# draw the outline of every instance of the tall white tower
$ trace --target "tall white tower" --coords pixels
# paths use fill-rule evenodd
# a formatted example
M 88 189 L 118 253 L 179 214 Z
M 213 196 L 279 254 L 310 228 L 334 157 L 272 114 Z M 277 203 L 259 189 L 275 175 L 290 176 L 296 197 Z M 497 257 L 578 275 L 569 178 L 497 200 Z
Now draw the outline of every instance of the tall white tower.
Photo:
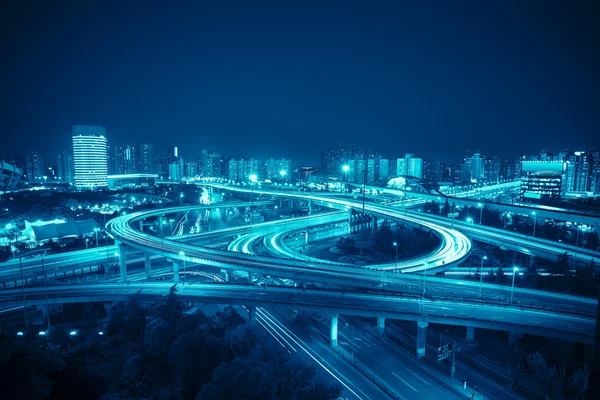
M 108 174 L 107 140 L 105 127 L 100 126 L 82 125 L 74 125 L 72 129 L 73 139 L 73 147 L 75 184 L 78 190 L 94 190 L 108 186 L 107 178 Z

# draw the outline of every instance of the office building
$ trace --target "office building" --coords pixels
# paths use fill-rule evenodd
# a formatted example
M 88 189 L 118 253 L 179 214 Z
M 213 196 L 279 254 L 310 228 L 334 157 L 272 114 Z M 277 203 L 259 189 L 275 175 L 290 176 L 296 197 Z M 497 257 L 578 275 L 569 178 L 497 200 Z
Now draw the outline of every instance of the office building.
M 63 183 L 74 184 L 74 174 L 73 157 L 71 153 L 67 151 L 63 151 L 58 155 L 57 160 L 57 180 Z
M 74 125 L 72 129 L 73 151 L 75 184 L 78 190 L 92 190 L 107 187 L 108 162 L 106 130 L 103 126 L 80 125 Z
M 334 175 L 341 176 L 343 173 L 342 167 L 351 160 L 355 159 L 363 154 L 362 150 L 358 145 L 349 144 L 323 150 L 321 153 L 321 175 Z
M 565 191 L 564 181 L 565 169 L 565 163 L 562 161 L 522 161 L 520 182 L 521 181 L 520 195 L 522 200 L 532 199 L 535 200 L 559 200 Z
M 390 167 L 390 161 L 391 160 L 382 158 L 380 159 L 379 160 L 379 179 L 384 179 L 389 178 L 391 174 Z
M 43 169 L 43 161 L 38 152 L 32 152 L 26 155 L 26 177 L 28 182 L 39 182 L 43 181 L 44 172 Z
M 479 182 L 485 179 L 485 159 L 479 152 L 475 152 L 472 156 L 468 156 L 464 159 L 463 163 L 460 168 L 460 178 L 462 182 L 467 183 L 472 183 Z
M 152 174 L 155 172 L 154 163 L 154 148 L 153 144 L 149 143 L 141 143 L 137 146 L 138 148 L 137 153 L 139 160 L 139 172 L 143 174 Z
M 578 151 L 567 155 L 566 154 L 564 160 L 566 163 L 566 191 L 573 192 L 590 192 L 592 181 L 592 176 L 594 168 L 594 160 L 592 156 L 593 152 L 582 152 Z
M 171 161 L 168 166 L 169 176 L 169 180 L 173 182 L 181 182 L 184 177 L 184 161 L 182 157 L 171 157 Z
M 397 171 L 396 175 L 401 176 L 408 176 L 415 177 L 421 179 L 423 178 L 423 159 L 414 157 L 414 154 L 406 153 L 404 158 L 398 158 L 396 161 L 397 168 L 396 169 Z
M 186 162 L 185 165 L 185 173 L 184 175 L 189 178 L 192 178 L 198 176 L 198 162 L 196 161 L 194 162 Z
M 484 178 L 486 182 L 491 183 L 497 183 L 500 179 L 500 160 L 495 157 L 491 158 L 486 158 L 484 162 Z
M 282 181 L 286 182 L 290 180 L 292 172 L 292 167 L 291 160 L 283 158 L 281 159 L 275 159 L 271 158 L 264 161 L 262 170 L 260 172 L 261 176 L 274 182 L 281 183 Z M 281 171 L 285 171 L 285 174 L 282 178 Z

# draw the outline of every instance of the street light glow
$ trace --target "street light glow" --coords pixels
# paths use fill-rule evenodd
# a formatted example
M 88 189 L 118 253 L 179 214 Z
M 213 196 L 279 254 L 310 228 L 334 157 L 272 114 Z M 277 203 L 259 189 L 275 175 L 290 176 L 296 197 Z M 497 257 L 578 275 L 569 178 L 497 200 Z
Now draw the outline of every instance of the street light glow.
M 258 178 L 259 177 L 255 174 L 251 174 L 250 173 L 249 178 L 252 182 L 256 182 Z
M 75 336 L 77 335 L 77 331 L 75 330 L 73 330 L 69 332 L 70 337 L 71 336 Z
M 393 246 L 397 246 L 397 242 L 393 242 Z
M 283 178 L 287 173 L 285 170 L 281 170 L 280 173 L 280 174 Z
M 348 165 L 344 165 L 342 168 L 344 172 L 348 172 L 349 170 L 350 169 Z
M 515 272 L 518 271 L 519 268 L 517 267 L 513 267 L 513 268 Z

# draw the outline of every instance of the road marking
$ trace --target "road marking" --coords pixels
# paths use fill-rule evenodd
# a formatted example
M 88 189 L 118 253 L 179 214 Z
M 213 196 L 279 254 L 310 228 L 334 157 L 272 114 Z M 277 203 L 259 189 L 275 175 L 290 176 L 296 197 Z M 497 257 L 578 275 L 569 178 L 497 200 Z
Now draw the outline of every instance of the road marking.
M 394 372 L 393 371 L 393 375 L 396 377 L 416 392 L 417 392 L 417 389 L 416 389 L 401 378 Z
M 423 382 L 428 385 L 431 385 L 427 382 L 422 378 L 411 370 L 409 368 L 405 367 L 405 368 L 419 379 Z
M 493 319 L 504 320 L 504 319 L 503 317 L 499 317 L 493 316 L 489 318 Z
M 529 323 L 537 324 L 541 324 L 541 322 L 537 321 L 528 320 Z

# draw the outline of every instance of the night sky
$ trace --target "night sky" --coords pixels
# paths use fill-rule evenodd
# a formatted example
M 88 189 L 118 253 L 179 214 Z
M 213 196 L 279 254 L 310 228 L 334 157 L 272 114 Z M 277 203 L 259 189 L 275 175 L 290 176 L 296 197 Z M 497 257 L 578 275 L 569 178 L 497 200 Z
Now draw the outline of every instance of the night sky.
M 485 154 L 502 156 L 550 150 L 600 148 L 600 1 L 437 1 L 390 2 L 228 1 L 193 2 L 75 1 L 4 1 L 0 17 L 2 59 L 0 63 L 1 138 L 0 151 L 39 151 L 49 157 L 70 147 L 71 124 L 85 123 L 106 126 L 109 140 L 148 141 L 157 145 L 156 155 L 166 154 L 169 143 L 179 144 L 184 159 L 196 159 L 203 146 L 236 157 L 290 157 L 299 163 L 319 163 L 320 149 L 344 143 L 357 143 L 393 158 L 410 151 L 423 156 L 458 161 L 468 149 L 479 149 Z

